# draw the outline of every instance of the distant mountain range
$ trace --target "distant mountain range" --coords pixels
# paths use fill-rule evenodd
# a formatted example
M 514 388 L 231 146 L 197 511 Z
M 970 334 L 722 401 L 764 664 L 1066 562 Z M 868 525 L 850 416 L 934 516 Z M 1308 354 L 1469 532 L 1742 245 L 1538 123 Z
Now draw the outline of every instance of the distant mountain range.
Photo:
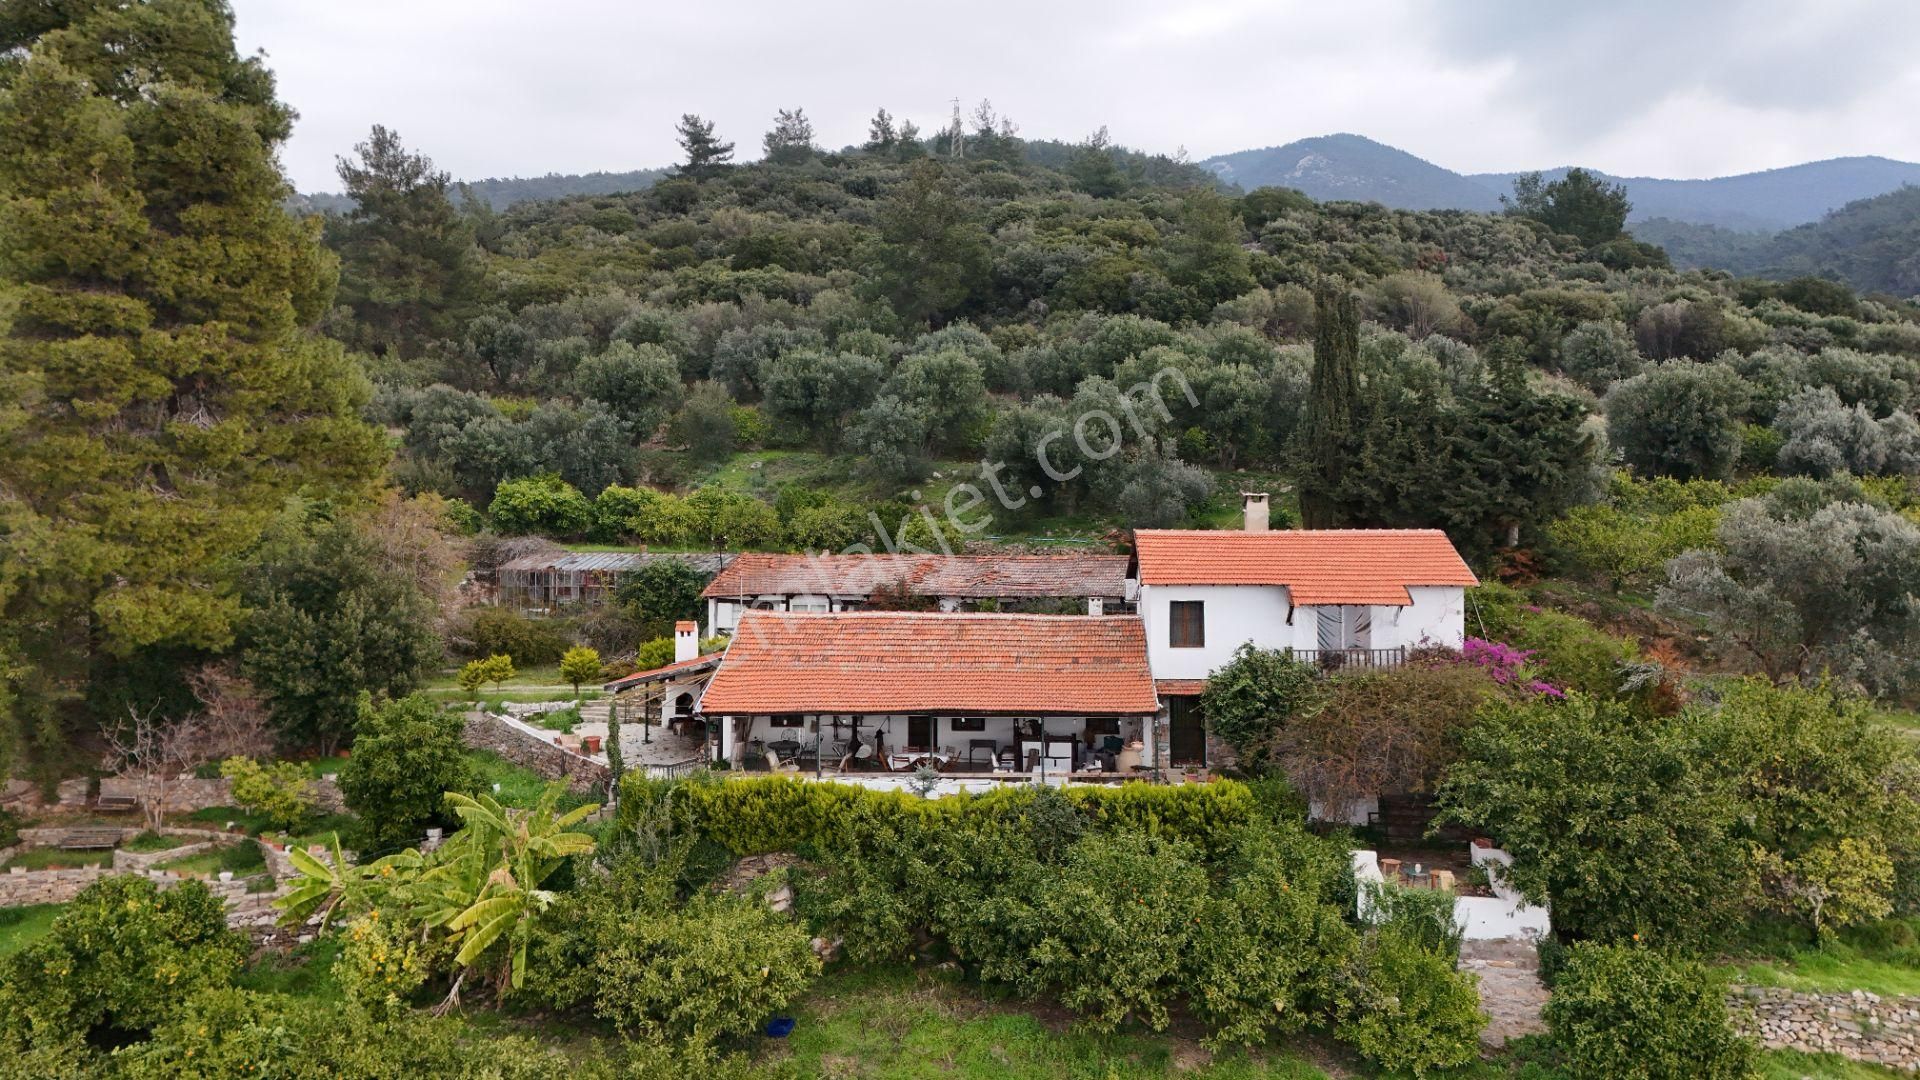
M 1244 189 L 1265 186 L 1291 187 L 1319 200 L 1345 199 L 1371 201 L 1402 209 L 1496 210 L 1518 173 L 1461 174 L 1360 135 L 1334 134 L 1263 149 L 1242 151 L 1206 159 L 1199 164 Z M 1635 222 L 1656 218 L 1741 231 L 1776 231 L 1812 222 L 1843 205 L 1920 183 L 1920 165 L 1878 157 L 1849 157 L 1714 179 L 1685 180 L 1599 175 L 1626 184 Z M 1565 174 L 1564 167 L 1540 170 L 1551 179 Z

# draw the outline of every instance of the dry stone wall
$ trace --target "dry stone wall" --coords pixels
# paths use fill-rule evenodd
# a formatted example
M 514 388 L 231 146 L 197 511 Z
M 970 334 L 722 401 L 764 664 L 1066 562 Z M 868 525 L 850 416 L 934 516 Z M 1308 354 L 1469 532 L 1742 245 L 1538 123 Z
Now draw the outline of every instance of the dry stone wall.
M 1748 1032 L 1769 1048 L 1833 1054 L 1910 1072 L 1920 1071 L 1920 997 L 1885 997 L 1864 991 L 1813 993 L 1766 987 L 1743 987 L 1732 992 L 1731 1005 Z
M 574 793 L 585 794 L 609 784 L 611 776 L 608 766 L 582 754 L 562 748 L 543 738 L 518 720 L 482 712 L 468 714 L 464 737 L 468 746 L 492 751 L 548 780 L 564 780 Z

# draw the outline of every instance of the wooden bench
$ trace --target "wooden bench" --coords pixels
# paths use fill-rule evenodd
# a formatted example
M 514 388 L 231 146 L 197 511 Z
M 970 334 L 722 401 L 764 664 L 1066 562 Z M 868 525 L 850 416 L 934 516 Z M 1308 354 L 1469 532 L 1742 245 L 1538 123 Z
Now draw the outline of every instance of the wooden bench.
M 117 847 L 123 834 L 119 829 L 83 829 L 70 829 L 62 834 L 55 845 L 62 850 L 103 850 Z
M 131 813 L 139 808 L 139 800 L 133 796 L 127 795 L 101 795 L 96 800 L 94 808 L 96 812 L 105 813 Z

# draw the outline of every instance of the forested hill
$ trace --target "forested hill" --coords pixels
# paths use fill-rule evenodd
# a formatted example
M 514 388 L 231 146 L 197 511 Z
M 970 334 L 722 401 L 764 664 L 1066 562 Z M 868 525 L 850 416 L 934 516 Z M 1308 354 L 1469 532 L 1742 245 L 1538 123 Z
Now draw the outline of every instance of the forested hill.
M 605 195 L 644 190 L 672 173 L 671 168 L 651 168 L 619 172 L 602 171 L 583 174 L 549 173 L 539 177 L 490 178 L 459 183 L 466 191 L 493 209 L 502 210 L 524 201 L 551 200 L 583 195 Z M 1179 186 L 1214 182 L 1211 175 L 1200 167 L 1181 160 L 1113 146 L 1108 152 L 1133 182 Z M 1054 140 L 1026 140 L 1022 146 L 1027 163 L 1056 168 L 1064 167 L 1077 150 L 1077 144 Z M 298 193 L 289 204 L 298 212 L 343 213 L 352 208 L 354 200 L 340 193 Z
M 1200 163 L 1243 189 L 1265 186 L 1289 186 L 1320 200 L 1358 199 L 1401 209 L 1498 210 L 1500 196 L 1510 194 L 1518 173 L 1462 174 L 1358 135 L 1338 134 L 1209 158 Z M 1626 187 L 1634 222 L 1658 218 L 1739 230 L 1776 230 L 1811 222 L 1851 201 L 1880 195 L 1920 180 L 1920 165 L 1878 157 L 1853 156 L 1727 177 L 1685 180 L 1593 174 Z M 1565 177 L 1566 167 L 1542 171 L 1549 181 Z
M 1909 186 L 1874 198 L 1854 201 L 1818 221 L 1775 234 L 1734 232 L 1665 221 L 1635 227 L 1636 236 L 1667 246 L 1679 266 L 1713 268 L 1774 278 L 1816 276 L 1844 282 L 1861 291 L 1888 293 L 1903 297 L 1920 295 L 1920 187 Z
M 493 209 L 500 210 L 523 201 L 557 199 L 577 195 L 601 195 L 643 190 L 668 174 L 668 168 L 652 168 L 617 172 L 600 171 L 584 174 L 549 173 L 539 177 L 490 178 L 461 182 L 467 191 Z M 297 211 L 342 213 L 353 207 L 353 199 L 338 193 L 304 193 L 294 197 L 293 206 Z

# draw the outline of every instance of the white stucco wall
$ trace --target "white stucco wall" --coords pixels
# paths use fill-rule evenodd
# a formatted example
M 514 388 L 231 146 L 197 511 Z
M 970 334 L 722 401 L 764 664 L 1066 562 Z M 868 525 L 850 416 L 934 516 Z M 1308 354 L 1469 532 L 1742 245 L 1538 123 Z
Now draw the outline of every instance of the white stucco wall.
M 1156 679 L 1203 679 L 1228 662 L 1239 645 L 1250 641 L 1262 648 L 1301 647 L 1293 635 L 1302 628 L 1288 626 L 1288 590 L 1278 586 L 1231 586 L 1141 585 L 1139 609 L 1145 624 L 1150 668 Z M 1169 643 L 1171 621 L 1170 604 L 1175 601 L 1199 601 L 1204 603 L 1204 648 L 1172 648 Z
M 1374 613 L 1374 647 L 1381 648 L 1433 645 L 1458 648 L 1464 640 L 1464 589 L 1459 586 L 1410 586 L 1408 591 L 1415 603 L 1405 608 L 1375 608 Z
M 1156 679 L 1203 679 L 1228 662 L 1239 645 L 1250 642 L 1261 648 L 1318 649 L 1316 609 L 1307 606 L 1293 611 L 1289 626 L 1288 590 L 1281 586 L 1239 586 L 1140 585 L 1140 616 L 1145 620 L 1150 666 Z M 1460 647 L 1464 636 L 1464 589 L 1457 586 L 1413 586 L 1408 591 L 1414 602 L 1409 606 L 1374 606 L 1372 610 L 1371 648 L 1413 647 L 1426 644 Z M 1170 646 L 1170 603 L 1197 600 L 1205 603 L 1205 647 L 1196 649 Z

